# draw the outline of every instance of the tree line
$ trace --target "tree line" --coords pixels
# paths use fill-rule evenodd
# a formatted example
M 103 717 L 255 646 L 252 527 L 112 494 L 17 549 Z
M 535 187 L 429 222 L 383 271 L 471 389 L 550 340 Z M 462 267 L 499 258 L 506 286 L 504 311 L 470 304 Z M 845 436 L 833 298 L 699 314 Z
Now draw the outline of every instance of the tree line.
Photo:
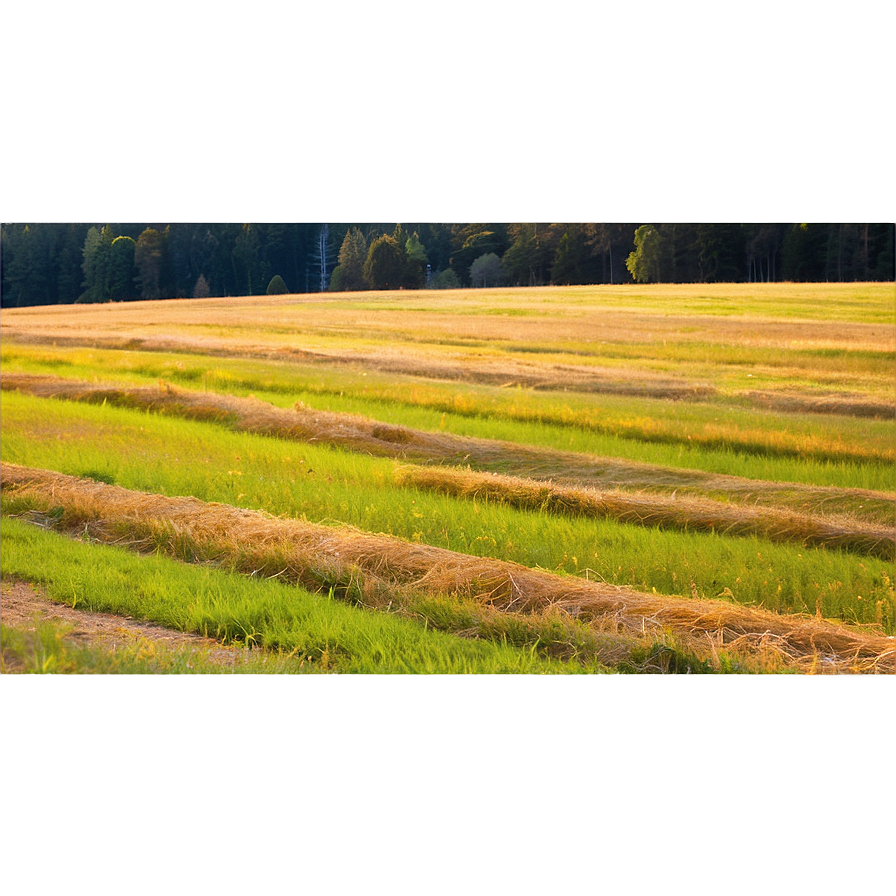
M 557 285 L 650 282 L 890 281 L 894 279 L 894 224 L 600 224 L 592 223 L 406 224 L 221 224 L 217 223 L 71 224 L 4 224 L 0 230 L 3 306 L 149 299 L 351 290 Z

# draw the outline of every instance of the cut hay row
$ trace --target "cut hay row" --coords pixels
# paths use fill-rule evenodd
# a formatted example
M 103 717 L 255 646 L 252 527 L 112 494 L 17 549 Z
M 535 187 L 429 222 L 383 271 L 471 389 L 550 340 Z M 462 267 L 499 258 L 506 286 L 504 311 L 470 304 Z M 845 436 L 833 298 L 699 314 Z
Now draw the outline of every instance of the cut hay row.
M 187 390 L 161 383 L 157 386 L 125 387 L 98 384 L 46 375 L 5 373 L 0 379 L 2 389 L 43 397 L 144 409 L 194 419 L 225 423 L 239 430 L 310 443 L 327 443 L 343 449 L 411 461 L 468 466 L 479 470 L 499 469 L 523 477 L 569 486 L 617 490 L 622 489 L 690 493 L 707 491 L 724 496 L 740 505 L 794 500 L 813 509 L 811 515 L 802 514 L 801 531 L 813 533 L 857 531 L 856 545 L 875 542 L 880 533 L 889 540 L 891 531 L 826 512 L 825 507 L 851 499 L 863 505 L 870 518 L 893 518 L 893 496 L 883 492 L 765 481 L 586 455 L 495 440 L 424 431 L 382 423 L 359 415 L 320 411 L 298 403 L 294 409 L 284 409 L 258 399 Z M 738 508 L 726 509 L 718 502 L 719 528 L 740 518 Z M 691 525 L 700 528 L 699 514 Z
M 699 638 L 745 655 L 774 649 L 794 667 L 844 671 L 894 672 L 894 640 L 878 633 L 803 616 L 785 616 L 724 602 L 655 595 L 528 568 L 510 562 L 481 558 L 385 536 L 285 519 L 188 497 L 170 498 L 6 463 L 0 465 L 0 483 L 8 512 L 35 510 L 68 531 L 84 533 L 106 543 L 124 544 L 144 551 L 159 550 L 184 559 L 215 562 L 238 571 L 275 576 L 315 589 L 355 589 L 371 606 L 384 605 L 393 595 L 409 590 L 436 595 L 453 595 L 517 613 L 535 613 L 551 608 L 599 628 L 610 620 L 624 631 L 641 632 L 648 628 L 668 629 L 693 641 Z
M 891 403 L 849 393 L 837 393 L 813 395 L 802 395 L 785 392 L 768 392 L 750 391 L 736 394 L 744 398 L 751 404 L 758 408 L 794 413 L 834 414 L 864 418 L 892 420 L 896 417 L 896 405 Z
M 756 535 L 778 542 L 794 542 L 810 546 L 841 548 L 890 560 L 896 558 L 896 534 L 890 529 L 854 521 L 822 519 L 777 509 L 734 505 L 708 499 L 684 498 L 562 486 L 518 477 L 438 467 L 406 466 L 397 471 L 397 482 L 458 497 L 493 501 L 521 509 L 595 518 L 608 518 L 637 525 L 693 531 L 714 531 L 724 535 Z
M 200 339 L 170 335 L 166 337 L 70 336 L 60 335 L 53 338 L 53 345 L 107 349 L 173 352 L 199 352 L 207 356 L 251 358 L 266 360 L 294 360 L 327 366 L 355 366 L 384 373 L 444 381 L 508 387 L 520 386 L 538 391 L 554 391 L 700 402 L 724 397 L 719 389 L 710 384 L 663 376 L 646 369 L 639 369 L 636 376 L 620 376 L 618 369 L 559 363 L 540 364 L 511 359 L 477 361 L 407 357 L 395 352 L 366 353 L 359 351 L 339 353 L 282 346 L 246 345 L 204 336 Z M 747 407 L 796 414 L 829 414 L 887 420 L 896 417 L 896 405 L 888 401 L 848 392 L 812 395 L 750 390 L 730 392 L 726 397 Z M 48 341 L 45 335 L 23 331 L 10 331 L 6 340 L 23 344 L 43 345 Z

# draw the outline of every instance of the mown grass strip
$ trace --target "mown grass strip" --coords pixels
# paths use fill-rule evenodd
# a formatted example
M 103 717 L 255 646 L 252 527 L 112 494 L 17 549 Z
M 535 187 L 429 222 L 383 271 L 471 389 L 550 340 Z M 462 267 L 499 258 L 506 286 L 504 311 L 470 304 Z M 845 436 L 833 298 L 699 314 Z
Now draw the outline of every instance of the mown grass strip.
M 2 573 L 40 583 L 54 600 L 96 611 L 126 615 L 231 643 L 240 643 L 305 660 L 303 671 L 379 673 L 518 673 L 600 671 L 598 664 L 562 663 L 540 658 L 535 650 L 521 650 L 488 641 L 466 639 L 427 629 L 411 620 L 342 603 L 323 594 L 313 595 L 301 588 L 275 580 L 237 576 L 220 569 L 188 565 L 163 556 L 140 556 L 120 547 L 82 542 L 6 517 L 0 521 L 3 536 Z
M 844 520 L 836 522 L 778 510 L 757 509 L 707 500 L 683 499 L 560 486 L 523 478 L 439 467 L 404 466 L 398 469 L 397 482 L 461 497 L 494 501 L 521 509 L 544 511 L 566 515 L 613 519 L 639 525 L 695 531 L 717 531 L 725 535 L 758 535 L 773 541 L 846 549 L 888 560 L 896 558 L 896 537 L 891 529 Z
M 15 350 L 3 348 L 4 372 L 55 370 L 61 365 L 73 374 L 105 380 L 111 373 L 134 382 L 159 379 L 221 393 L 255 395 L 277 405 L 292 405 L 297 398 L 313 408 L 359 414 L 397 425 L 465 437 L 500 439 L 520 445 L 606 456 L 643 463 L 725 474 L 735 468 L 741 476 L 754 479 L 867 489 L 893 490 L 892 464 L 884 461 L 861 462 L 832 459 L 829 453 L 820 457 L 767 455 L 741 451 L 734 444 L 710 448 L 688 438 L 697 428 L 724 423 L 719 407 L 699 406 L 686 412 L 681 404 L 604 397 L 598 402 L 566 393 L 552 396 L 536 395 L 527 390 L 506 390 L 430 382 L 380 374 L 291 363 L 146 352 L 84 351 L 45 348 L 38 350 L 17 346 Z M 892 450 L 892 423 L 751 412 L 740 409 L 734 425 L 760 426 L 773 433 L 797 429 L 791 440 L 804 432 L 834 448 L 846 438 L 850 444 Z M 610 420 L 635 418 L 655 420 L 668 417 L 682 437 L 675 443 L 641 441 L 609 426 Z M 555 423 L 539 419 L 538 408 L 545 403 L 573 417 Z M 597 432 L 577 419 L 581 414 L 602 419 L 606 431 Z
M 0 385 L 4 390 L 81 402 L 150 410 L 184 418 L 220 423 L 239 430 L 306 442 L 326 443 L 379 456 L 467 465 L 484 471 L 494 467 L 541 471 L 540 479 L 578 479 L 583 486 L 609 479 L 614 486 L 680 488 L 684 490 L 715 489 L 740 502 L 783 492 L 789 497 L 795 489 L 734 477 L 700 477 L 670 469 L 627 464 L 607 458 L 597 458 L 535 448 L 522 448 L 512 443 L 460 437 L 391 425 L 355 415 L 321 412 L 300 404 L 289 410 L 259 400 L 180 389 L 164 383 L 151 387 L 131 388 L 28 374 L 5 374 Z M 822 521 L 792 514 L 789 522 L 779 513 L 714 506 L 718 502 L 690 502 L 640 496 L 631 499 L 620 495 L 613 511 L 591 512 L 642 524 L 669 524 L 696 529 L 717 529 L 730 533 L 755 533 L 777 540 L 792 540 L 813 544 L 846 546 L 890 559 L 893 554 L 884 528 L 845 520 Z M 797 489 L 806 501 L 814 497 L 818 504 L 849 502 L 854 515 L 857 507 L 879 508 L 882 503 L 888 520 L 893 505 L 888 496 L 868 494 L 846 495 L 836 490 Z M 446 473 L 442 491 L 466 495 L 456 477 Z M 414 482 L 432 488 L 439 474 L 432 473 Z M 488 483 L 497 481 L 479 477 L 480 494 L 490 493 Z M 523 500 L 519 489 L 514 506 L 540 506 Z M 625 514 L 621 506 L 627 502 L 636 510 Z M 570 497 L 563 505 L 571 509 L 575 500 Z M 448 481 L 456 483 L 452 492 Z
M 3 417 L 3 459 L 167 495 L 185 495 L 335 525 L 348 525 L 479 556 L 487 556 L 660 593 L 721 598 L 780 611 L 814 612 L 851 622 L 893 624 L 892 564 L 870 557 L 776 543 L 748 536 L 735 538 L 709 533 L 654 529 L 603 519 L 573 518 L 446 496 L 396 484 L 396 461 L 229 430 L 225 427 L 126 409 L 79 404 L 4 392 L 0 395 Z
M 435 548 L 349 530 L 336 530 L 295 520 L 284 520 L 223 505 L 209 505 L 192 498 L 165 498 L 49 472 L 2 464 L 2 495 L 5 512 L 37 511 L 68 531 L 84 532 L 104 542 L 126 542 L 144 550 L 164 551 L 185 560 L 213 562 L 234 570 L 279 577 L 318 589 L 339 590 L 363 603 L 383 606 L 402 590 L 466 597 L 498 609 L 526 613 L 558 608 L 583 621 L 605 622 L 607 618 L 632 631 L 644 631 L 646 624 L 667 627 L 683 637 L 714 636 L 730 650 L 766 649 L 773 644 L 790 663 L 857 671 L 893 671 L 893 638 L 816 619 L 789 617 L 718 601 L 693 600 L 645 594 Z
M 465 382 L 462 390 L 454 384 L 422 380 L 398 385 L 393 374 L 376 370 L 377 382 L 370 376 L 363 390 L 364 397 L 416 405 L 436 411 L 470 417 L 501 417 L 516 423 L 535 423 L 579 429 L 593 436 L 623 438 L 648 445 L 692 445 L 708 451 L 727 450 L 760 457 L 813 459 L 825 462 L 857 463 L 892 462 L 896 455 L 890 441 L 888 421 L 843 417 L 835 427 L 816 414 L 777 414 L 741 408 L 625 396 L 590 396 L 574 392 L 540 393 L 530 389 L 505 389 Z M 321 365 L 334 362 L 333 358 L 323 357 L 316 381 L 334 376 Z M 169 345 L 148 343 L 137 348 L 165 350 Z M 317 390 L 331 393 L 345 390 L 317 385 Z M 356 358 L 347 358 L 345 364 L 355 364 Z

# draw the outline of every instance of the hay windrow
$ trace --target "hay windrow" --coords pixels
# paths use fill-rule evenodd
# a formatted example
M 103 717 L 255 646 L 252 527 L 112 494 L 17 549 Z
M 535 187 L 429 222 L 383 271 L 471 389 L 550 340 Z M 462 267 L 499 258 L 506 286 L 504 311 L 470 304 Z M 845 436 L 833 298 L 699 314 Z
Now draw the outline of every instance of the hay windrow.
M 391 537 L 285 519 L 188 497 L 171 498 L 6 463 L 0 466 L 2 490 L 12 509 L 37 511 L 66 531 L 86 533 L 101 541 L 168 553 L 181 559 L 215 562 L 236 571 L 278 576 L 315 589 L 340 589 L 370 605 L 385 605 L 390 595 L 403 589 L 475 600 L 499 610 L 519 613 L 564 612 L 601 630 L 611 624 L 617 630 L 635 632 L 667 629 L 688 639 L 702 638 L 749 653 L 772 649 L 800 669 L 819 664 L 831 671 L 894 672 L 894 640 L 875 632 L 802 616 L 786 616 L 730 603 L 656 595 L 527 568 L 510 562 L 475 557 Z
M 846 503 L 863 504 L 872 519 L 893 519 L 893 497 L 882 492 L 762 481 L 692 470 L 667 468 L 650 464 L 521 445 L 516 443 L 425 431 L 386 424 L 359 415 L 320 411 L 298 403 L 293 409 L 280 408 L 260 400 L 177 388 L 165 383 L 150 387 L 127 387 L 102 385 L 52 376 L 8 373 L 0 378 L 1 388 L 44 397 L 145 409 L 188 418 L 220 423 L 240 430 L 300 441 L 331 444 L 344 449 L 423 463 L 462 464 L 480 470 L 502 469 L 515 475 L 563 486 L 679 493 L 685 495 L 709 491 L 741 504 L 795 503 L 812 511 L 801 516 L 827 519 L 834 529 L 863 529 L 825 510 Z M 859 534 L 856 545 L 875 541 L 874 526 L 864 535 Z M 690 524 L 699 528 L 697 517 Z
M 616 491 L 602 491 L 558 485 L 525 478 L 438 467 L 407 466 L 398 470 L 397 479 L 401 483 L 463 498 L 489 500 L 526 510 L 609 519 L 645 526 L 695 531 L 713 531 L 726 535 L 757 535 L 774 541 L 846 549 L 890 560 L 896 556 L 896 536 L 891 529 L 852 521 L 816 518 L 783 510 L 733 505 L 707 499 L 684 498 Z
M 519 386 L 539 391 L 563 391 L 699 402 L 718 398 L 722 393 L 713 385 L 680 377 L 665 376 L 641 367 L 635 377 L 620 376 L 618 369 L 565 363 L 535 364 L 509 357 L 479 361 L 424 358 L 399 351 L 369 353 L 362 351 L 335 352 L 204 336 L 199 339 L 170 332 L 165 336 L 154 335 L 132 336 L 114 335 L 110 331 L 103 335 L 95 332 L 88 336 L 54 331 L 52 338 L 53 345 L 150 351 L 199 352 L 208 356 L 252 358 L 268 360 L 298 360 L 312 364 L 361 367 L 383 373 L 437 380 L 501 386 Z M 834 414 L 873 419 L 892 419 L 896 409 L 891 402 L 874 399 L 859 393 L 842 393 L 812 396 L 785 392 L 748 390 L 729 393 L 731 397 L 747 406 L 787 413 Z M 46 334 L 22 329 L 15 319 L 7 317 L 3 325 L 6 339 L 24 345 L 42 345 L 49 341 Z M 725 321 L 714 320 L 711 325 L 725 327 Z
M 740 395 L 755 407 L 787 412 L 826 414 L 836 414 L 861 418 L 892 420 L 896 414 L 896 407 L 891 403 L 847 393 L 818 395 L 814 396 L 780 392 L 770 392 L 748 391 Z

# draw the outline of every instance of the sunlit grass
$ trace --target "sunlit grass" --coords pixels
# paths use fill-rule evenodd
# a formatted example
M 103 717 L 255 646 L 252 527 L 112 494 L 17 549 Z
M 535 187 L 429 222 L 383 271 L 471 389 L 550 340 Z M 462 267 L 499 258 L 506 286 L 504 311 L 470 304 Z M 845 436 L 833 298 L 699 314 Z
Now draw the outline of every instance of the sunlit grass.
M 824 613 L 825 617 L 864 622 L 880 621 L 892 631 L 892 566 L 882 561 L 841 552 L 776 544 L 754 537 L 737 538 L 707 533 L 662 531 L 604 520 L 571 519 L 427 492 L 396 484 L 394 461 L 230 431 L 218 426 L 111 407 L 81 405 L 3 393 L 3 460 L 112 482 L 130 488 L 170 495 L 185 495 L 336 525 L 350 525 L 472 554 L 513 560 L 528 566 L 593 577 L 647 591 L 727 599 L 777 610 Z
M 42 584 L 52 599 L 88 610 L 121 614 L 229 642 L 264 648 L 280 658 L 295 659 L 302 671 L 334 672 L 522 673 L 590 670 L 587 665 L 555 662 L 539 658 L 534 650 L 518 649 L 482 640 L 474 641 L 428 629 L 412 620 L 352 606 L 268 579 L 253 579 L 213 569 L 185 564 L 159 556 L 140 556 L 119 548 L 81 542 L 10 519 L 2 519 L 2 574 Z M 97 671 L 139 671 L 130 664 L 118 670 L 103 667 L 102 656 L 72 657 L 51 649 L 56 636 L 51 632 L 50 644 L 39 643 L 45 663 L 76 661 L 79 672 L 83 663 L 98 661 Z M 176 666 L 165 668 L 171 656 L 159 667 L 141 671 L 184 671 Z M 20 652 L 28 647 L 13 636 L 13 648 Z M 274 662 L 275 671 L 299 671 L 288 664 L 278 669 Z M 259 664 L 253 671 L 272 671 Z
M 112 375 L 120 382 L 170 381 L 189 388 L 255 396 L 287 408 L 298 400 L 318 409 L 351 412 L 414 428 L 488 438 L 717 473 L 731 473 L 756 479 L 892 491 L 893 422 L 831 415 L 779 413 L 704 403 L 677 402 L 609 395 L 544 394 L 522 389 L 502 390 L 494 387 L 426 381 L 377 373 L 276 362 L 151 353 L 16 349 L 7 350 L 5 369 L 58 374 L 100 380 Z

